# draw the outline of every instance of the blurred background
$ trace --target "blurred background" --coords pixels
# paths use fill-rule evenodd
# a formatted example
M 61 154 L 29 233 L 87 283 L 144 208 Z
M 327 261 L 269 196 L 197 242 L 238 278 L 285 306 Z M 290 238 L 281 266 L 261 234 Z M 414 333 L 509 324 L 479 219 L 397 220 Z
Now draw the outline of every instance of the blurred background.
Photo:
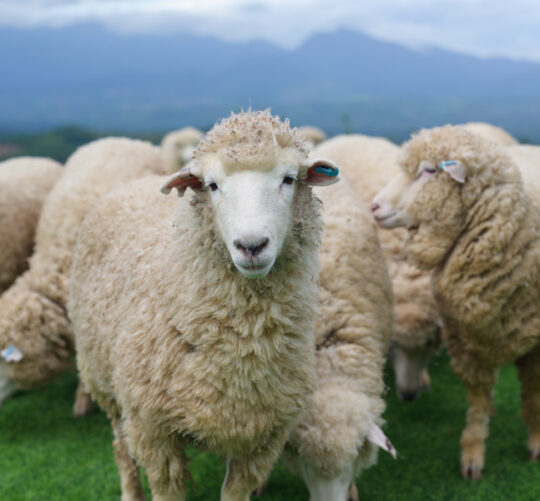
M 331 135 L 354 132 L 385 136 L 398 143 L 406 139 L 412 131 L 449 122 L 486 121 L 503 127 L 522 142 L 540 142 L 540 8 L 536 0 L 439 0 L 381 0 L 374 2 L 348 0 L 203 0 L 0 0 L 0 159 L 24 153 L 51 156 L 63 161 L 76 146 L 107 133 L 128 134 L 158 141 L 166 131 L 190 125 L 206 130 L 218 119 L 242 108 L 271 108 L 277 114 L 290 117 L 293 125 L 313 124 Z

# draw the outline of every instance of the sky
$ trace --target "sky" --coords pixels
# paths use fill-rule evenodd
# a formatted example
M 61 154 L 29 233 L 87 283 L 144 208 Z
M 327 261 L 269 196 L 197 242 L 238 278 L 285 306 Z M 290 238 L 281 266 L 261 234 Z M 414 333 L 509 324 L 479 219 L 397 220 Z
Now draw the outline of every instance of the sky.
M 0 0 L 0 27 L 64 26 L 82 22 L 97 21 L 118 32 L 166 33 L 173 31 L 210 35 L 229 41 L 241 41 L 261 39 L 289 48 L 296 47 L 314 33 L 329 32 L 342 28 L 354 29 L 383 40 L 393 41 L 415 48 L 435 46 L 484 57 L 499 56 L 515 59 L 540 61 L 540 0 L 325 0 L 71 0 Z

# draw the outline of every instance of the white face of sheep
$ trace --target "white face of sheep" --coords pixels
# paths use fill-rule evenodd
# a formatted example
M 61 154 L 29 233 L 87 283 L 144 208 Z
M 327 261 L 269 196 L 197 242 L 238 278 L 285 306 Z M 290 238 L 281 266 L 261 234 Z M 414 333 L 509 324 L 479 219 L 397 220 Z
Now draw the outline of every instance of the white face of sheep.
M 162 191 L 167 193 L 175 186 L 180 196 L 188 186 L 196 191 L 207 190 L 214 209 L 216 220 L 221 236 L 236 267 L 246 278 L 262 278 L 271 270 L 283 247 L 292 224 L 293 208 L 298 183 L 306 183 L 310 185 L 326 186 L 338 181 L 338 168 L 333 162 L 321 159 L 307 161 L 309 165 L 301 165 L 292 161 L 279 162 L 271 168 L 260 170 L 241 169 L 228 173 L 220 161 L 217 157 L 205 162 L 203 172 L 195 167 L 187 167 L 169 178 L 163 186 Z M 302 169 L 304 173 L 307 166 L 307 177 L 301 181 L 298 176 Z
M 428 390 L 430 385 L 429 376 L 427 370 L 427 366 L 430 359 L 436 351 L 437 347 L 434 340 L 428 339 L 424 345 L 410 348 L 402 346 L 397 344 L 392 347 L 391 357 L 396 379 L 396 390 L 400 399 L 406 401 L 415 401 L 423 391 Z
M 422 161 L 419 166 L 415 176 L 412 180 L 406 173 L 402 172 L 395 176 L 374 198 L 371 205 L 371 210 L 376 221 L 383 228 L 405 227 L 409 229 L 416 227 L 419 222 L 415 216 L 414 204 L 427 183 L 435 179 L 441 171 L 447 172 L 455 181 L 461 184 L 465 182 L 465 167 L 460 161 L 453 161 L 441 162 L 437 167 L 428 161 Z

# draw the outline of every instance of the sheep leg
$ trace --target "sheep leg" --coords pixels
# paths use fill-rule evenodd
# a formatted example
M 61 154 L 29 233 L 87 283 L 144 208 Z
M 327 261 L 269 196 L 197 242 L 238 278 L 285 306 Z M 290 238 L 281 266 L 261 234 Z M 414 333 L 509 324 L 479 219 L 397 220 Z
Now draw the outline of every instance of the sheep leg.
M 95 411 L 95 407 L 91 398 L 84 388 L 83 384 L 79 381 L 75 396 L 75 400 L 73 408 L 73 415 L 76 417 L 83 417 L 90 414 Z
M 184 443 L 177 433 L 162 435 L 162 431 L 159 427 L 155 428 L 156 433 L 152 433 L 147 426 L 137 423 L 135 428 L 133 422 L 129 422 L 129 438 L 137 437 L 136 441 L 130 444 L 136 449 L 136 456 L 144 467 L 148 479 L 153 501 L 186 501 L 186 487 L 184 481 L 190 474 L 185 469 L 187 462 L 184 452 Z
M 250 468 L 251 458 L 228 459 L 226 476 L 221 491 L 221 501 L 249 501 L 251 493 L 255 491 L 261 483 L 259 478 L 253 472 L 254 468 Z
M 535 461 L 540 459 L 540 346 L 539 346 L 517 360 L 515 364 L 517 368 L 519 378 L 521 383 L 522 417 L 529 431 L 528 446 L 531 461 Z
M 227 472 L 221 490 L 221 501 L 249 501 L 251 494 L 260 486 L 265 485 L 268 477 L 274 464 L 277 460 L 290 433 L 290 427 L 275 428 L 271 437 L 265 446 L 261 447 L 256 455 L 245 456 L 238 458 L 227 458 Z
M 357 488 L 355 482 L 351 483 L 351 484 L 349 489 L 347 501 L 359 501 L 359 497 Z
M 468 393 L 467 398 L 469 405 L 467 412 L 466 426 L 461 437 L 461 468 L 462 476 L 468 479 L 477 480 L 482 477 L 484 465 L 485 441 L 488 435 L 488 431 L 489 419 L 492 412 L 492 392 L 495 380 L 495 376 L 491 385 L 485 383 L 467 387 Z
M 115 419 L 112 424 L 115 438 L 113 442 L 115 457 L 121 481 L 121 490 L 122 494 L 121 501 L 146 501 L 142 488 L 139 469 L 136 463 L 129 454 L 127 445 L 122 435 L 121 428 Z
M 428 372 L 427 369 L 423 369 L 420 378 L 421 391 L 428 391 L 430 388 L 430 377 Z
M 17 391 L 17 385 L 13 381 L 9 379 L 4 375 L 3 362 L 0 362 L 0 409 L 4 401 Z

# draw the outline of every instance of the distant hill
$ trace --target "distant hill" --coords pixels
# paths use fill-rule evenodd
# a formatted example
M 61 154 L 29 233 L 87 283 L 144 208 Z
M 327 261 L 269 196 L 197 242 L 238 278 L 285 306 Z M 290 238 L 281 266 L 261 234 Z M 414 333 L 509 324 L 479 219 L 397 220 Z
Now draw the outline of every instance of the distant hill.
M 169 128 L 189 124 L 206 127 L 232 110 L 250 106 L 260 108 L 269 106 L 298 123 L 315 123 L 336 134 L 349 126 L 358 131 L 402 137 L 415 128 L 448 121 L 487 120 L 504 126 L 516 135 L 533 139 L 540 134 L 540 64 L 499 59 L 481 59 L 438 49 L 412 50 L 394 43 L 383 42 L 348 30 L 314 36 L 295 50 L 287 50 L 265 42 L 229 43 L 213 38 L 187 34 L 127 35 L 115 33 L 98 24 L 82 24 L 63 28 L 0 29 L 0 130 L 33 129 L 72 123 L 98 128 L 143 131 Z

